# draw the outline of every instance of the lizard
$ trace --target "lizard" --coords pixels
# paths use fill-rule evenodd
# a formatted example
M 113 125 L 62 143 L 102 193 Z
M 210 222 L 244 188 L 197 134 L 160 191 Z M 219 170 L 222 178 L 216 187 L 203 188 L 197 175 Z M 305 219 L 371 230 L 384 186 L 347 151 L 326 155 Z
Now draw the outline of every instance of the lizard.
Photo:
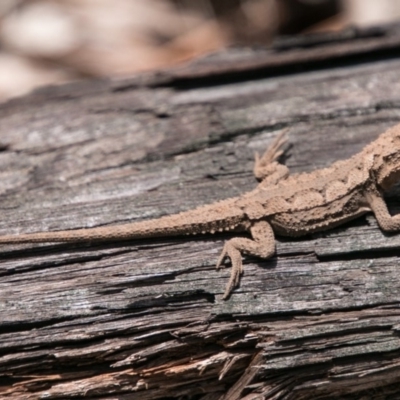
M 322 169 L 290 175 L 288 167 L 279 161 L 287 143 L 287 131 L 282 131 L 276 137 L 262 156 L 255 154 L 254 174 L 259 183 L 255 189 L 242 195 L 199 207 L 195 209 L 153 219 L 113 226 L 0 236 L 0 244 L 59 242 L 84 242 L 114 240 L 123 240 L 196 234 L 211 234 L 218 231 L 247 232 L 251 237 L 234 237 L 226 241 L 217 262 L 217 269 L 221 268 L 226 258 L 230 259 L 232 267 L 230 277 L 223 295 L 224 300 L 228 299 L 234 288 L 238 286 L 243 271 L 242 254 L 249 254 L 264 259 L 271 258 L 275 253 L 275 235 L 294 237 L 330 229 L 369 212 L 373 212 L 381 229 L 387 232 L 400 231 L 400 215 L 391 216 L 384 200 L 383 193 L 392 187 L 400 178 L 400 124 L 389 129 L 358 153 L 346 160 L 338 160 L 330 166 Z

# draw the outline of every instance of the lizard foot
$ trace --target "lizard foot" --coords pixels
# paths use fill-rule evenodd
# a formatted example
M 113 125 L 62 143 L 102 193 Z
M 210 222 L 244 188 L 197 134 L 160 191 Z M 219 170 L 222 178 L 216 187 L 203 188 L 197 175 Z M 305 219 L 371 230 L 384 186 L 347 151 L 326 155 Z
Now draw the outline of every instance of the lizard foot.
M 270 146 L 264 153 L 261 157 L 256 151 L 255 155 L 255 163 L 253 171 L 255 176 L 257 180 L 262 181 L 269 177 L 268 181 L 274 182 L 278 182 L 282 178 L 286 177 L 289 173 L 288 168 L 278 162 L 279 157 L 284 153 L 284 149 L 287 141 L 287 137 L 286 136 L 288 129 L 284 129 L 275 139 Z
M 231 275 L 226 287 L 223 297 L 224 301 L 228 298 L 233 289 L 239 285 L 240 278 L 243 273 L 243 267 L 241 253 L 251 254 L 251 255 L 266 259 L 271 257 L 275 252 L 275 241 L 273 231 L 269 223 L 261 220 L 261 221 L 254 222 L 250 229 L 251 234 L 253 239 L 243 238 L 240 237 L 231 239 L 225 243 L 223 250 L 217 262 L 217 269 L 220 269 L 223 262 L 226 257 L 230 258 L 232 266 Z
M 222 263 L 226 257 L 230 258 L 232 265 L 231 275 L 226 287 L 223 297 L 224 301 L 228 298 L 232 290 L 237 287 L 240 281 L 240 278 L 243 273 L 243 267 L 241 254 L 239 250 L 231 243 L 227 242 L 224 246 L 223 250 L 217 262 L 217 267 L 216 265 L 217 270 L 223 267 Z
M 289 129 L 284 129 L 274 140 L 267 150 L 264 153 L 261 157 L 257 152 L 255 153 L 256 161 L 256 167 L 263 167 L 273 162 L 278 160 L 278 158 L 282 155 L 284 151 L 283 149 L 287 141 L 287 133 Z

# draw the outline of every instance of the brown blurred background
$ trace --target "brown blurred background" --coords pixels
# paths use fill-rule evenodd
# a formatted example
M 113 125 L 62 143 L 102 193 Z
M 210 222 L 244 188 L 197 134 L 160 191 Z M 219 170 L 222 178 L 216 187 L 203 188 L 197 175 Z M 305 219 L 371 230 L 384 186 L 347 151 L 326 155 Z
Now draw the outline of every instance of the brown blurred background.
M 340 30 L 350 25 L 363 26 L 395 21 L 400 18 L 400 0 L 0 0 L 0 101 L 29 92 L 33 88 L 44 84 L 59 83 L 89 77 L 116 76 L 170 66 L 230 45 L 268 45 L 278 35 Z

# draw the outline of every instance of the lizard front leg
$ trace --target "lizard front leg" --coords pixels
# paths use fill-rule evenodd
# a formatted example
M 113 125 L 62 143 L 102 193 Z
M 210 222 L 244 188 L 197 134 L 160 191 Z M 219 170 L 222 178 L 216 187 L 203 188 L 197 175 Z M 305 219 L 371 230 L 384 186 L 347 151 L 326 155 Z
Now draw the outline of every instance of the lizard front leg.
M 386 204 L 382 196 L 377 189 L 370 191 L 366 193 L 366 198 L 372 211 L 373 212 L 378 223 L 382 230 L 388 232 L 395 232 L 400 230 L 400 215 L 391 216 L 389 212 Z
M 256 151 L 255 156 L 255 163 L 253 171 L 257 180 L 261 181 L 262 185 L 276 184 L 280 180 L 285 178 L 289 175 L 289 171 L 287 167 L 277 161 L 284 152 L 283 148 L 285 145 L 287 140 L 286 135 L 287 130 L 285 130 L 279 134 L 261 157 Z
M 217 269 L 220 269 L 222 263 L 226 257 L 230 258 L 232 265 L 232 269 L 230 278 L 227 284 L 223 299 L 227 299 L 234 288 L 239 284 L 240 278 L 243 272 L 243 267 L 241 253 L 250 254 L 264 259 L 269 258 L 275 253 L 275 239 L 273 231 L 270 225 L 267 221 L 257 221 L 251 225 L 250 232 L 253 240 L 245 238 L 235 238 L 228 240 L 225 244 L 222 252 L 217 262 Z

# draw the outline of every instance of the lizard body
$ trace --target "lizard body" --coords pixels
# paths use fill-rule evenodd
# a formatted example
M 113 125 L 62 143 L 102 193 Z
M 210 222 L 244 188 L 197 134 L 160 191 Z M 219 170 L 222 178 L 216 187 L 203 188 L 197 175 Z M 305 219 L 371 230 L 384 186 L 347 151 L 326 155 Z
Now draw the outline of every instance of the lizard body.
M 227 241 L 217 263 L 218 269 L 226 257 L 230 258 L 232 265 L 232 272 L 223 297 L 225 300 L 238 283 L 243 270 L 241 253 L 245 253 L 268 259 L 275 253 L 275 234 L 286 236 L 298 236 L 331 228 L 371 211 L 374 213 L 381 228 L 386 231 L 400 231 L 400 216 L 390 216 L 381 193 L 393 186 L 400 178 L 400 124 L 378 136 L 380 137 L 348 160 L 338 161 L 329 167 L 308 173 L 295 174 L 290 176 L 288 168 L 278 162 L 286 142 L 285 133 L 280 133 L 261 158 L 256 154 L 254 173 L 260 183 L 254 190 L 240 196 L 173 215 L 150 220 L 115 226 L 63 231 L 30 233 L 26 234 L 0 236 L 0 244 L 51 242 L 70 242 L 135 239 L 190 234 L 205 234 L 220 231 L 248 231 L 252 238 L 236 237 Z

